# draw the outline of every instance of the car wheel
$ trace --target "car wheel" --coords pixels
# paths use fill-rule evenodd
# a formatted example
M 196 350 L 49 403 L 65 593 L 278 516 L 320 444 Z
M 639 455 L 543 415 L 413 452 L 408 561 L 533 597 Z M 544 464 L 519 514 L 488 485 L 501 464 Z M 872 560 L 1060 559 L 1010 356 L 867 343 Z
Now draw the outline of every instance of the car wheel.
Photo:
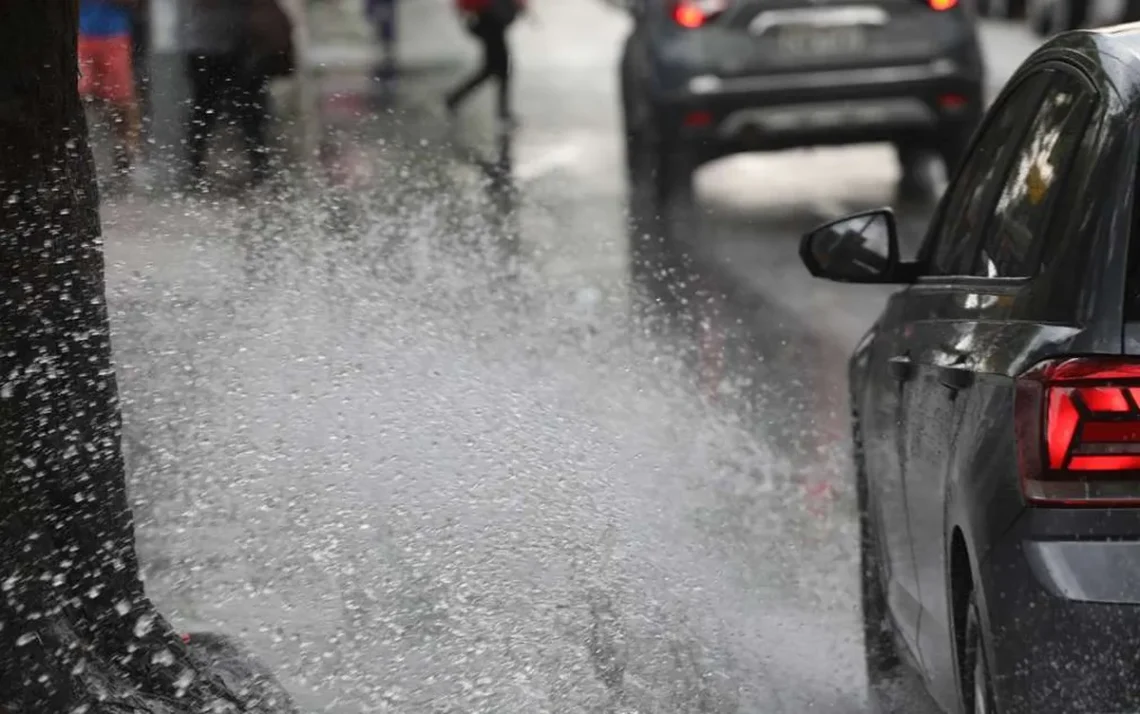
M 905 709 L 900 701 L 898 685 L 900 662 L 888 616 L 887 598 L 881 573 L 881 555 L 870 509 L 867 477 L 863 467 L 861 430 L 856 425 L 855 432 L 857 495 L 860 537 L 860 584 L 865 660 L 867 671 L 870 700 L 876 714 L 901 714 Z
M 943 139 L 937 149 L 939 156 L 944 161 L 946 181 L 952 181 L 965 158 L 972 138 L 980 119 L 952 127 L 946 131 Z
M 989 669 L 984 646 L 985 642 L 976 601 L 976 595 L 971 593 L 968 608 L 964 641 L 963 674 L 963 690 L 961 699 L 965 704 L 965 711 L 969 714 L 992 714 L 996 712 Z
M 191 655 L 220 677 L 231 691 L 253 707 L 250 711 L 267 714 L 301 714 L 291 696 L 280 683 L 274 673 L 253 654 L 230 638 L 216 633 L 201 632 L 186 635 L 186 643 Z
M 640 127 L 632 116 L 627 124 L 626 147 L 628 186 L 628 204 L 631 238 L 636 243 L 647 239 L 656 240 L 659 236 L 660 207 L 656 188 L 658 167 L 657 150 L 657 140 L 652 124 L 643 122 Z
M 647 112 L 644 116 L 632 118 L 627 135 L 626 150 L 629 173 L 631 205 L 637 207 L 636 213 L 643 215 L 652 214 L 654 221 L 670 222 L 682 216 L 688 216 L 693 203 L 693 180 L 696 164 L 690 151 L 664 136 L 656 119 Z
M 689 208 L 694 198 L 694 175 L 696 167 L 691 152 L 684 148 L 665 142 L 658 155 L 658 165 L 659 177 L 658 190 L 665 207 L 674 207 Z
M 1049 0 L 1029 0 L 1027 7 L 1027 21 L 1032 31 L 1043 37 L 1048 36 L 1057 31 L 1056 14 L 1056 3 Z
M 1072 30 L 1084 28 L 1088 24 L 1089 16 L 1089 3 L 1087 0 L 1079 2 L 1070 0 L 1063 3 L 1063 11 L 1065 15 L 1065 30 Z

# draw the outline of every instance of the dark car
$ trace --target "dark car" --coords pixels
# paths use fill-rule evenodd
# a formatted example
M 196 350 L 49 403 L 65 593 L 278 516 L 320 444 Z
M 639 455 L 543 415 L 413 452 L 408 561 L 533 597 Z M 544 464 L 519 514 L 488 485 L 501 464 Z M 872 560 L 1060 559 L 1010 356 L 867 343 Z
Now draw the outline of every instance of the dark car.
M 979 47 L 974 13 L 963 0 L 624 0 L 635 20 L 625 45 L 620 68 L 621 96 L 631 177 L 635 183 L 656 176 L 668 189 L 688 189 L 693 172 L 702 163 L 734 153 L 819 145 L 834 145 L 888 141 L 897 145 L 905 168 L 929 149 L 941 155 L 952 169 L 956 165 L 984 109 L 984 64 Z
M 1121 27 L 1059 35 L 1028 58 L 990 108 L 938 207 L 915 261 L 901 261 L 893 216 L 886 208 L 843 219 L 805 235 L 800 253 L 811 274 L 844 282 L 901 284 L 848 364 L 862 551 L 862 604 L 867 669 L 873 695 L 885 711 L 913 711 L 890 696 L 899 674 L 919 673 L 928 693 L 946 712 L 1055 713 L 1140 711 L 1140 206 L 1136 204 L 1140 150 L 1140 28 Z
M 976 0 L 979 14 L 983 17 L 999 19 L 1021 19 L 1025 17 L 1027 6 L 1027 0 Z

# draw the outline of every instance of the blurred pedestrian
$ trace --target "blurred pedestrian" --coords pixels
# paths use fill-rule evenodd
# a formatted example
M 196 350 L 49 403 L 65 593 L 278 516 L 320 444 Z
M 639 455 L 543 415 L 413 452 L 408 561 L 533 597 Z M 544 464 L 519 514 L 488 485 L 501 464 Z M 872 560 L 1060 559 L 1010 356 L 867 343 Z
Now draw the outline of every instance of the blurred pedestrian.
M 82 0 L 80 10 L 78 53 L 79 61 L 79 93 L 85 100 L 97 104 L 110 118 L 116 138 L 114 153 L 117 178 L 128 178 L 138 151 L 141 119 L 135 88 L 135 80 L 133 71 L 131 34 L 132 24 L 131 12 L 136 0 Z
M 526 0 L 457 0 L 457 7 L 470 33 L 478 39 L 483 47 L 483 60 L 481 68 L 446 96 L 446 107 L 452 115 L 472 92 L 489 79 L 496 78 L 498 85 L 497 112 L 500 120 L 506 128 L 514 127 L 516 121 L 510 106 L 510 89 L 511 59 L 506 35 L 509 27 L 527 8 Z
M 385 79 L 390 79 L 394 76 L 396 63 L 396 0 L 365 0 L 365 13 L 372 25 L 377 38 L 381 45 L 384 55 L 382 69 Z
M 192 104 L 189 118 L 188 147 L 191 180 L 199 187 L 204 180 L 208 145 L 221 114 L 234 116 L 239 124 L 249 160 L 252 184 L 259 184 L 269 176 L 268 125 L 269 121 L 268 86 L 269 77 L 292 71 L 291 28 L 287 17 L 274 0 L 187 0 L 186 44 Z M 267 64 L 265 29 L 267 23 L 278 36 L 271 43 L 288 45 L 288 57 L 272 58 L 275 62 Z M 283 62 L 288 64 L 287 70 L 277 67 Z

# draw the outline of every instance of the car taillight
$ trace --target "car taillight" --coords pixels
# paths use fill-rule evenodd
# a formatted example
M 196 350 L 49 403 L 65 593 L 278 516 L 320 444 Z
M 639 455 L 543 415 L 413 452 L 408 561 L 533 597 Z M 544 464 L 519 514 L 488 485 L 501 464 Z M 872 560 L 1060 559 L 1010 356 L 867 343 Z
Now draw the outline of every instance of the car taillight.
M 673 19 L 679 25 L 688 29 L 696 29 L 702 27 L 709 21 L 724 12 L 728 4 L 728 0 L 676 0 L 673 6 Z
M 944 11 L 951 10 L 959 4 L 959 0 L 928 0 L 928 3 L 931 8 L 936 11 Z
M 1017 379 L 1015 419 L 1023 494 L 1029 502 L 1040 505 L 1103 506 L 1140 506 L 1140 360 L 1108 357 L 1084 357 L 1048 360 L 1036 366 Z

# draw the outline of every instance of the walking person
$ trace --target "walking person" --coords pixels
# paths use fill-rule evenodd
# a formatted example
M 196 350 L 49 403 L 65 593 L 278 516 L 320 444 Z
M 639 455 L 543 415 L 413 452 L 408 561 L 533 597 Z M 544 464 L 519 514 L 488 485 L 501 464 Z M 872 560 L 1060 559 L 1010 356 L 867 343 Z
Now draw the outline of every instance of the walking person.
M 249 159 L 251 183 L 257 185 L 269 177 L 268 124 L 269 120 L 268 83 L 270 77 L 281 72 L 267 64 L 254 48 L 260 18 L 270 16 L 275 24 L 286 23 L 280 32 L 291 33 L 291 27 L 274 0 L 189 0 L 186 30 L 187 63 L 192 104 L 189 116 L 188 145 L 190 179 L 197 188 L 204 183 L 208 147 L 221 114 L 236 115 Z
M 372 25 L 383 52 L 383 62 L 381 68 L 382 77 L 386 80 L 394 79 L 396 68 L 396 0 L 365 0 L 365 13 Z
M 141 120 L 135 85 L 132 57 L 131 31 L 132 27 L 131 11 L 136 0 L 82 0 L 80 7 L 78 53 L 79 63 L 79 94 L 87 101 L 98 104 L 109 116 L 116 137 L 114 157 L 117 180 L 112 185 L 120 189 L 129 177 L 139 149 L 140 142 Z
M 506 129 L 517 125 L 510 104 L 510 89 L 511 59 L 506 35 L 509 27 L 527 8 L 526 0 L 457 0 L 457 6 L 469 30 L 483 45 L 483 62 L 481 68 L 446 96 L 446 106 L 450 114 L 454 114 L 460 105 L 476 88 L 494 77 L 498 84 L 497 107 L 498 117 Z

